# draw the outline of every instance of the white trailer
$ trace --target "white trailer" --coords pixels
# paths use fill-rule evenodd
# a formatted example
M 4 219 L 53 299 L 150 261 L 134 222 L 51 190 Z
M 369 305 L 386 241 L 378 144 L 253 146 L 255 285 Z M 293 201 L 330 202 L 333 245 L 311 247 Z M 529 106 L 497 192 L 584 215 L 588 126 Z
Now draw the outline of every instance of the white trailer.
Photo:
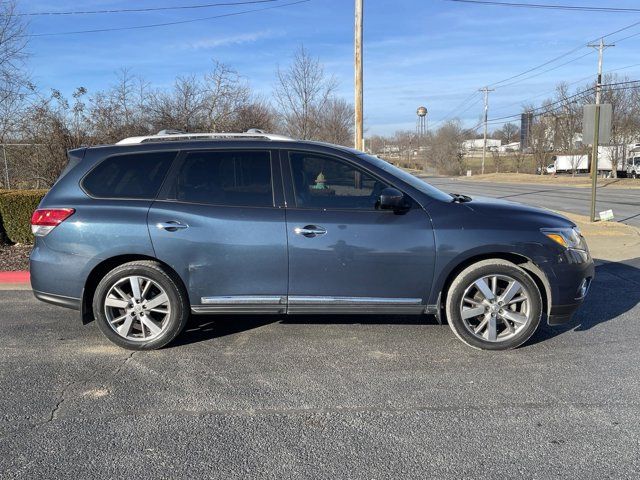
M 589 155 L 558 155 L 553 157 L 553 163 L 546 168 L 548 174 L 567 173 L 588 173 L 590 170 L 590 159 Z M 598 154 L 598 172 L 611 172 L 612 168 L 612 160 L 607 156 Z M 618 170 L 622 170 L 622 166 L 618 164 Z

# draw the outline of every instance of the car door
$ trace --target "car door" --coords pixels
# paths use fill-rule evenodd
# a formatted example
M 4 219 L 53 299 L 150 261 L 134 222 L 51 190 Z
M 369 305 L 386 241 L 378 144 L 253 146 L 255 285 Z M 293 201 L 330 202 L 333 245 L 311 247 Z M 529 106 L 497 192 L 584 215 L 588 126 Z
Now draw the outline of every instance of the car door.
M 295 313 L 348 312 L 353 313 L 418 313 L 424 311 L 432 280 L 435 254 L 433 232 L 429 216 L 416 202 L 408 198 L 412 208 L 402 212 L 376 210 L 376 203 L 381 192 L 389 183 L 360 167 L 348 158 L 302 151 L 290 151 L 283 154 L 283 169 L 287 186 L 287 228 L 289 269 L 288 312 Z
M 266 150 L 221 150 L 198 150 L 183 152 L 172 168 L 160 199 L 154 202 L 148 214 L 148 227 L 157 258 L 171 266 L 182 278 L 188 290 L 192 308 L 195 312 L 268 313 L 285 312 L 287 285 L 287 243 L 285 227 L 285 213 L 282 203 L 282 187 L 279 163 L 272 161 L 273 152 Z

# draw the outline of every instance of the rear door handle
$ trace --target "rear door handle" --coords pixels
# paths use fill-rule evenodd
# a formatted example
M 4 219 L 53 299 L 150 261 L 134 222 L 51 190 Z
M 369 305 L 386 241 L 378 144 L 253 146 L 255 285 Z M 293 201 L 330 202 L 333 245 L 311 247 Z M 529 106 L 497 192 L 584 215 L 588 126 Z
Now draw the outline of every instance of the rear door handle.
M 319 235 L 323 235 L 327 233 L 326 229 L 322 227 L 313 225 L 308 225 L 304 227 L 294 227 L 294 231 L 296 234 L 304 236 L 308 238 L 312 238 Z
M 173 220 L 171 221 L 157 223 L 156 226 L 158 229 L 162 229 L 171 232 L 188 228 L 188 225 L 182 223 L 178 221 Z

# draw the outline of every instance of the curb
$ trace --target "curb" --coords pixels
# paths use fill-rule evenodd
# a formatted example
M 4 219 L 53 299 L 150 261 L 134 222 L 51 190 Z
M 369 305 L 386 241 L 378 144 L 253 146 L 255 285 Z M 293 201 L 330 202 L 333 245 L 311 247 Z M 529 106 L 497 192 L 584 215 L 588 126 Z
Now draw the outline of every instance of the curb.
M 30 284 L 30 276 L 28 271 L 0 271 L 0 284 Z

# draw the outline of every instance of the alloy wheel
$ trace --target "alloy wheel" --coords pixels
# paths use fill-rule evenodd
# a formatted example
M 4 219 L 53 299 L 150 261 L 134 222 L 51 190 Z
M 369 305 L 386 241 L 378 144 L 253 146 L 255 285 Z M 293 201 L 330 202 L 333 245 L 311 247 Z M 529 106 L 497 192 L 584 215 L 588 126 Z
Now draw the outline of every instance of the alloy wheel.
M 461 301 L 460 308 L 461 317 L 465 327 L 473 335 L 482 340 L 492 342 L 502 342 L 510 339 L 526 328 L 532 319 L 530 304 L 530 294 L 522 284 L 506 274 L 484 276 L 476 280 L 466 288 Z
M 138 275 L 125 277 L 119 280 L 109 289 L 104 302 L 104 310 L 107 321 L 113 330 L 122 337 L 131 341 L 147 341 L 152 340 L 162 334 L 167 327 L 171 309 L 169 297 L 163 288 L 156 282 L 147 277 Z

